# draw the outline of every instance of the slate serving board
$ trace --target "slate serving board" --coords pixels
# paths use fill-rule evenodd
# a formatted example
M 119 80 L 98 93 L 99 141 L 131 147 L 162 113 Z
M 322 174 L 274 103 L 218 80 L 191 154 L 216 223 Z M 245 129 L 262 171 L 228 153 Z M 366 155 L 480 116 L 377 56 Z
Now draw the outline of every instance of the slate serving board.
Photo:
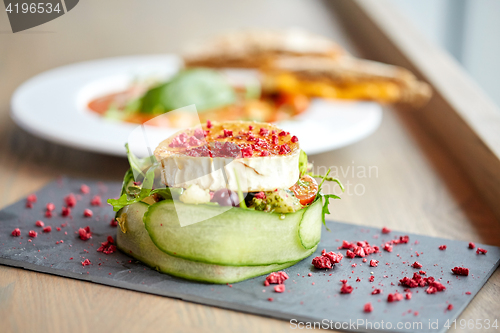
M 36 193 L 38 200 L 31 209 L 26 208 L 26 200 L 22 200 L 0 211 L 0 264 L 122 288 L 171 297 L 193 302 L 292 321 L 292 329 L 300 322 L 305 325 L 316 323 L 316 327 L 341 329 L 351 331 L 376 331 L 441 332 L 446 330 L 445 324 L 458 316 L 482 287 L 500 263 L 500 247 L 475 244 L 488 250 L 487 255 L 477 255 L 475 250 L 470 250 L 466 242 L 409 234 L 410 243 L 393 246 L 393 251 L 369 255 L 365 264 L 361 258 L 345 258 L 330 271 L 316 270 L 311 264 L 312 256 L 285 270 L 290 277 L 285 283 L 285 293 L 275 293 L 273 286 L 263 287 L 264 276 L 231 285 L 216 285 L 193 282 L 159 273 L 120 252 L 107 255 L 96 251 L 109 235 L 115 236 L 117 229 L 109 224 L 115 214 L 105 202 L 106 198 L 118 196 L 122 184 L 97 182 L 86 180 L 61 178 Z M 319 255 L 323 248 L 336 252 L 342 241 L 367 240 L 372 245 L 378 245 L 403 234 L 393 231 L 388 234 L 381 234 L 379 229 L 336 222 L 327 222 L 332 232 L 323 231 L 321 242 L 315 255 Z M 418 260 L 423 266 L 423 270 L 443 283 L 447 288 L 444 292 L 428 295 L 423 288 L 412 288 L 412 299 L 388 303 L 387 295 L 396 291 L 404 294 L 404 287 L 398 285 L 398 281 L 405 276 L 411 277 L 416 270 L 409 265 Z M 60 215 L 65 197 L 70 193 L 78 194 L 78 201 L 69 218 Z M 83 241 L 78 238 L 77 229 L 89 225 L 94 235 L 91 240 Z M 450 268 L 462 265 L 471 269 L 471 275 L 464 277 L 452 275 Z M 340 294 L 341 279 L 346 279 L 355 290 L 350 294 Z M 43 215 L 48 202 L 56 204 L 55 215 L 49 219 Z M 42 228 L 34 226 L 37 219 L 53 227 L 51 233 L 43 233 Z M 102 195 L 103 206 L 90 206 L 90 200 L 95 195 Z M 91 189 L 90 194 L 80 194 L 80 187 L 85 182 Z M 373 313 L 363 313 L 363 307 L 369 301 L 373 306 Z M 94 214 L 91 218 L 82 216 L 85 208 L 90 208 Z M 14 228 L 21 228 L 21 237 L 14 237 L 10 234 Z M 370 259 L 380 260 L 378 267 L 369 267 Z M 29 229 L 39 232 L 36 238 L 27 237 Z M 383 289 L 382 295 L 371 295 L 373 288 Z M 93 265 L 82 266 L 83 259 L 89 259 Z M 448 250 L 441 251 L 437 248 L 444 243 Z M 373 283 L 368 282 L 372 271 L 375 278 Z M 453 310 L 447 310 L 448 304 L 453 304 Z

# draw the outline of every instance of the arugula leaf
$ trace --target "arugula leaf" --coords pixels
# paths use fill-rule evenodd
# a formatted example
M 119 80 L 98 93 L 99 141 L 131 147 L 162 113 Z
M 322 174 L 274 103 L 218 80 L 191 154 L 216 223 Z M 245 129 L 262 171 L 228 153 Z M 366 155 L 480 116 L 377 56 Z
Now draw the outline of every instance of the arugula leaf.
M 326 225 L 326 220 L 325 218 L 326 214 L 330 214 L 329 207 L 329 202 L 330 198 L 337 199 L 341 199 L 341 198 L 333 194 L 325 194 L 321 196 L 323 197 L 325 201 L 323 205 L 322 212 L 322 221 L 328 231 L 330 231 L 330 230 Z
M 138 181 L 144 182 L 144 178 L 147 176 L 144 174 L 144 170 L 149 169 L 157 163 L 156 159 L 154 155 L 144 158 L 139 158 L 133 154 L 129 147 L 128 143 L 125 145 L 127 153 L 127 157 L 133 173 L 134 179 L 137 183 Z
M 302 150 L 300 151 L 299 162 L 299 168 L 300 176 L 301 176 L 307 173 L 308 165 L 308 158 L 306 153 Z

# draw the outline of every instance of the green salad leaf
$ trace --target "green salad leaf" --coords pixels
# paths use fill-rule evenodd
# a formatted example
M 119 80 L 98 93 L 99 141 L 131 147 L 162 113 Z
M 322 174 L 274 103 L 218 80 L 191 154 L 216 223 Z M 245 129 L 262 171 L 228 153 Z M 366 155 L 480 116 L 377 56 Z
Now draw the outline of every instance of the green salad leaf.
M 169 81 L 152 88 L 141 98 L 139 111 L 143 113 L 154 114 L 160 114 L 184 107 L 188 105 L 195 104 L 198 112 L 234 104 L 236 100 L 236 95 L 235 91 L 228 82 L 219 72 L 208 69 L 197 68 L 184 70 L 180 72 Z
M 308 158 L 306 153 L 302 150 L 300 150 L 299 163 L 299 170 L 300 176 L 301 176 L 307 173 L 308 169 Z

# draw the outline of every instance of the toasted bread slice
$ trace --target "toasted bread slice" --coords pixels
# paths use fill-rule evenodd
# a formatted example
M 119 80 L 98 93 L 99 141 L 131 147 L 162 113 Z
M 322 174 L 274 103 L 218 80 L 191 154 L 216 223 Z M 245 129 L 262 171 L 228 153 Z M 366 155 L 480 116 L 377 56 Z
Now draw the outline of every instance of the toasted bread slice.
M 284 31 L 267 31 L 251 30 L 227 33 L 198 43 L 194 43 L 186 48 L 182 55 L 186 66 L 193 67 L 259 68 L 264 63 L 278 55 L 299 56 L 308 56 L 325 57 L 335 59 L 347 53 L 337 44 L 326 38 L 296 29 L 289 29 Z
M 387 103 L 404 103 L 419 107 L 427 103 L 433 93 L 430 86 L 424 82 L 420 81 L 409 71 L 403 68 L 373 61 L 357 59 L 350 56 L 345 56 L 338 59 L 331 59 L 323 57 L 301 57 L 281 56 L 270 60 L 263 66 L 265 89 L 269 91 L 281 91 L 305 94 L 309 96 L 332 98 L 351 99 L 374 100 Z

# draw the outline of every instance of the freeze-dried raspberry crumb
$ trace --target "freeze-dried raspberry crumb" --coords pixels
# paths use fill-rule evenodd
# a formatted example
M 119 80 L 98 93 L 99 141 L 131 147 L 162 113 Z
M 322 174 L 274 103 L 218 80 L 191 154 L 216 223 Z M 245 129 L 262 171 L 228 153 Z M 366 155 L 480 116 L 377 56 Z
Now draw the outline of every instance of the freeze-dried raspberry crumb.
M 352 293 L 353 289 L 354 288 L 346 283 L 348 282 L 344 283 L 343 283 L 341 288 L 340 291 L 341 293 L 346 294 L 348 293 Z
M 483 249 L 478 247 L 476 253 L 479 254 L 486 254 L 487 252 L 487 250 Z
M 77 201 L 75 195 L 72 193 L 69 194 L 69 195 L 64 198 L 64 200 L 66 204 L 67 207 L 73 207 L 75 206 Z
M 275 292 L 280 293 L 284 292 L 285 290 L 285 285 L 283 284 L 279 284 L 274 287 Z
M 448 311 L 449 309 L 449 311 L 453 310 L 453 305 L 451 304 L 449 304 L 447 308 Z
M 374 280 L 374 276 L 372 275 L 371 277 L 370 275 L 369 282 L 373 282 Z
M 44 222 L 40 220 L 37 220 L 35 224 L 37 227 L 42 227 L 43 229 L 44 225 Z
M 475 243 L 471 242 L 470 242 L 468 246 L 470 250 L 471 249 L 474 249 L 475 247 Z
M 52 203 L 48 203 L 46 206 L 46 210 L 48 211 L 52 211 L 55 210 L 55 205 Z
M 70 215 L 71 213 L 71 209 L 68 207 L 62 207 L 61 215 L 65 217 Z
M 86 184 L 82 184 L 80 188 L 81 193 L 86 194 L 90 193 L 90 189 Z
M 468 276 L 469 274 L 469 269 L 464 267 L 453 267 L 455 268 L 451 269 L 454 274 L 457 275 Z
M 439 250 L 446 250 L 447 249 L 447 245 L 441 245 L 440 247 L 439 245 Z
M 413 293 L 409 292 L 405 294 L 405 299 L 410 300 L 412 298 L 412 294 Z
M 272 302 L 274 300 L 271 296 L 270 298 L 269 296 L 268 301 Z
M 118 223 L 119 222 L 115 219 L 112 219 L 110 222 L 110 226 L 115 227 L 117 227 Z
M 371 294 L 374 295 L 383 293 L 382 292 L 382 290 L 380 289 L 374 289 Z
M 395 294 L 389 294 L 387 300 L 389 302 L 394 302 L 399 301 L 403 299 L 403 295 L 398 293 L 398 292 L 393 293 Z
M 102 203 L 101 197 L 99 195 L 95 195 L 91 200 L 90 204 L 93 206 L 100 206 Z
M 426 290 L 427 293 L 429 294 L 433 294 L 437 292 L 437 289 L 435 287 L 431 286 L 429 286 Z
M 426 275 L 426 271 L 421 270 L 420 269 L 419 274 Z
M 36 194 L 31 194 L 27 196 L 26 201 L 31 203 L 35 203 L 37 202 L 37 198 Z
M 367 259 L 365 258 L 363 258 L 362 262 L 365 263 L 367 262 Z
M 21 235 L 21 232 L 19 228 L 15 228 L 12 232 L 11 234 L 13 235 L 11 236 L 18 237 Z
M 354 252 L 356 256 L 361 257 L 365 257 L 366 255 L 364 251 L 363 247 L 359 246 L 355 248 L 353 252 Z
M 400 236 L 399 241 L 399 243 L 404 244 L 409 242 L 409 236 L 405 235 L 406 236 Z
M 46 233 L 53 231 L 52 230 L 51 226 L 48 226 L 43 228 L 43 232 Z
M 364 312 L 371 312 L 373 311 L 373 307 L 371 303 L 366 303 L 364 306 Z
M 36 238 L 37 236 L 37 232 L 32 230 L 30 230 L 28 234 L 30 236 L 28 237 Z
M 338 248 L 341 249 L 341 248 L 344 249 L 350 249 L 355 247 L 355 244 L 349 242 L 345 240 L 343 240 L 342 246 Z
M 393 246 L 388 243 L 384 244 L 384 245 L 383 249 L 388 252 L 392 252 L 393 248 Z
M 93 216 L 93 212 L 89 209 L 85 209 L 83 215 L 85 217 L 91 217 Z
M 391 230 L 386 227 L 383 227 L 381 231 L 383 234 L 387 234 L 391 232 Z
M 332 265 L 333 265 L 340 262 L 343 258 L 343 255 L 339 252 L 340 253 L 335 253 L 331 251 L 327 253 L 325 249 L 323 250 L 322 251 L 322 256 L 324 256 L 328 258 L 331 261 Z
M 289 277 L 286 272 L 282 271 L 278 271 L 280 272 L 273 272 L 271 273 L 267 276 L 265 281 L 269 284 L 283 284 L 285 280 L 287 280 Z
M 56 227 L 57 232 L 58 231 L 61 231 L 61 228 L 60 227 Z
M 355 263 L 351 264 L 351 267 L 356 267 L 357 265 L 358 264 Z
M 261 191 L 261 192 L 256 193 L 254 197 L 257 199 L 266 199 L 266 197 L 265 193 Z
M 85 241 L 91 238 L 92 238 L 92 234 L 89 226 L 88 226 L 84 228 L 80 228 L 78 232 L 79 232 L 79 238 Z
M 417 261 L 415 261 L 411 266 L 414 268 L 419 269 L 423 267 L 424 266 Z
M 85 259 L 82 263 L 81 261 L 82 265 L 82 266 L 86 266 L 91 264 L 90 260 L 89 259 Z
M 323 256 L 317 256 L 312 260 L 312 264 L 318 269 L 330 269 L 332 268 L 332 264 L 330 260 L 327 257 Z
M 49 218 L 53 216 L 52 211 L 48 210 L 46 210 L 45 215 L 45 217 Z
M 380 261 L 375 260 L 371 259 L 373 260 L 370 260 L 370 266 L 373 267 L 377 267 L 379 262 Z
M 468 291 L 464 294 L 469 295 L 471 295 L 471 293 L 472 292 Z
M 347 257 L 352 259 L 353 258 L 357 255 L 356 254 L 350 250 L 347 250 L 346 255 Z
M 110 236 L 109 235 L 106 242 L 102 242 L 100 247 L 97 250 L 97 252 L 102 252 L 106 254 L 111 254 L 115 252 L 116 250 L 116 246 L 114 245 L 114 241 L 112 237 Z

